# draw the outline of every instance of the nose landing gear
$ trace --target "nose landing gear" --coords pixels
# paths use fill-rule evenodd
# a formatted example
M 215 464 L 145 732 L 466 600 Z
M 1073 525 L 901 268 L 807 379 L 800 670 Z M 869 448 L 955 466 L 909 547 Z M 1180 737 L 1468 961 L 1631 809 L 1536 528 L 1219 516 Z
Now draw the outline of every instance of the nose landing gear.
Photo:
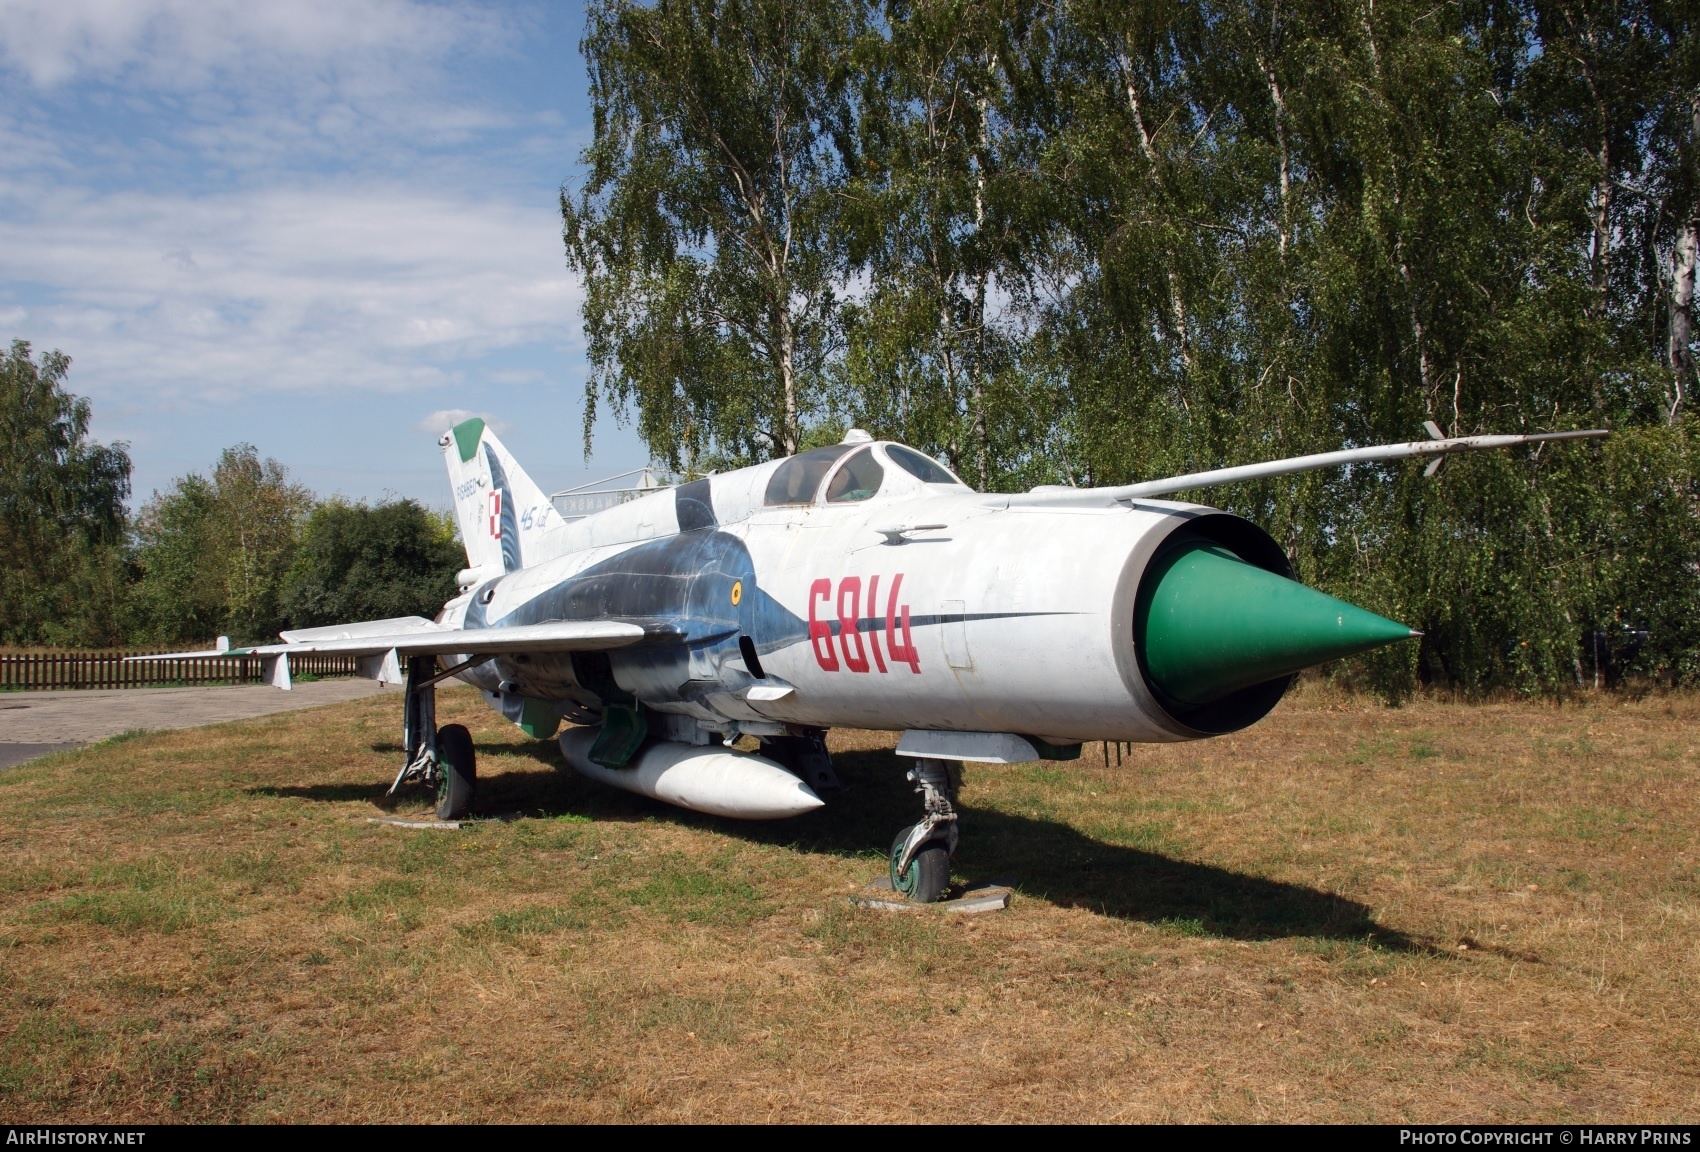
M 919 758 L 907 776 L 925 801 L 922 821 L 899 831 L 889 854 L 890 878 L 893 889 L 910 900 L 921 903 L 936 903 L 948 888 L 951 858 L 958 843 L 957 815 L 952 804 L 954 789 L 945 762 Z

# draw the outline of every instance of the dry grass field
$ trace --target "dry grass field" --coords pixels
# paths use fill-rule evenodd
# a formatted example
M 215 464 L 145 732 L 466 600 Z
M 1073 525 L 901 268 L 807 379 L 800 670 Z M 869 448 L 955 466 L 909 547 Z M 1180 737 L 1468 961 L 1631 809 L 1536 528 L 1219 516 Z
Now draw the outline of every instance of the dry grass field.
M 441 716 L 470 724 L 480 747 L 481 810 L 522 816 L 455 833 L 370 824 L 398 758 L 395 697 L 197 730 L 131 736 L 0 772 L 0 1111 L 14 1121 L 1005 1120 L 1695 1120 L 1700 1114 L 1700 804 L 1700 697 L 1471 706 L 1425 701 L 1394 711 L 1308 689 L 1246 734 L 1066 764 L 969 768 L 956 878 L 1018 885 L 1010 910 L 977 916 L 861 912 L 845 896 L 884 868 L 879 851 L 919 809 L 883 734 L 834 734 L 845 792 L 821 814 L 779 825 L 735 825 L 600 788 L 560 772 L 554 746 L 530 742 L 460 689 L 440 696 Z M 424 812 L 417 793 L 393 810 Z

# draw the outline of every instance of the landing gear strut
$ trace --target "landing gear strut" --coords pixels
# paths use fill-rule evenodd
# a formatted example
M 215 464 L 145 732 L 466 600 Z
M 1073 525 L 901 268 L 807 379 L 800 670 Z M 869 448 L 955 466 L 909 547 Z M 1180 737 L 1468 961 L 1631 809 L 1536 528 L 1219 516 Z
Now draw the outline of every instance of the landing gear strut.
M 958 842 L 957 816 L 952 805 L 954 790 L 946 763 L 935 760 L 918 758 L 907 776 L 924 799 L 924 814 L 921 821 L 899 832 L 892 846 L 889 858 L 891 883 L 894 890 L 911 900 L 922 903 L 935 902 L 943 895 L 949 884 L 950 861 Z
M 442 819 L 457 819 L 469 813 L 476 781 L 475 751 L 468 730 L 459 724 L 436 728 L 434 700 L 435 683 L 445 676 L 437 672 L 435 656 L 421 656 L 408 659 L 404 705 L 403 764 L 386 795 L 394 795 L 405 783 L 419 783 L 437 793 L 437 815 Z

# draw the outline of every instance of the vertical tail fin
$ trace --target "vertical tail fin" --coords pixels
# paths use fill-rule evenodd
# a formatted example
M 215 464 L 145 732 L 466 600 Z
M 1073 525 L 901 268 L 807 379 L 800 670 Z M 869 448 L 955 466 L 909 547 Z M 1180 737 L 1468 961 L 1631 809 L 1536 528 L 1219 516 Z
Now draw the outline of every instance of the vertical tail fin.
M 565 525 L 548 499 L 480 418 L 473 418 L 455 426 L 440 439 L 455 501 L 455 509 L 470 567 L 483 579 L 535 563 L 554 554 L 549 538 Z

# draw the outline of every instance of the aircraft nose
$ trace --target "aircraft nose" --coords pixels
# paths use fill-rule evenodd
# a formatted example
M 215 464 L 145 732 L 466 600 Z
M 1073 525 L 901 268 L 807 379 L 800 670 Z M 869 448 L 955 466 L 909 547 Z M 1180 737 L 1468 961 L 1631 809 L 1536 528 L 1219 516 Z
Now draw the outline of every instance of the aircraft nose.
M 1204 541 L 1186 542 L 1157 557 L 1143 578 L 1135 612 L 1135 638 L 1147 675 L 1164 693 L 1185 704 L 1205 705 L 1242 689 L 1329 661 L 1419 635 L 1410 628 L 1250 564 L 1223 547 Z

